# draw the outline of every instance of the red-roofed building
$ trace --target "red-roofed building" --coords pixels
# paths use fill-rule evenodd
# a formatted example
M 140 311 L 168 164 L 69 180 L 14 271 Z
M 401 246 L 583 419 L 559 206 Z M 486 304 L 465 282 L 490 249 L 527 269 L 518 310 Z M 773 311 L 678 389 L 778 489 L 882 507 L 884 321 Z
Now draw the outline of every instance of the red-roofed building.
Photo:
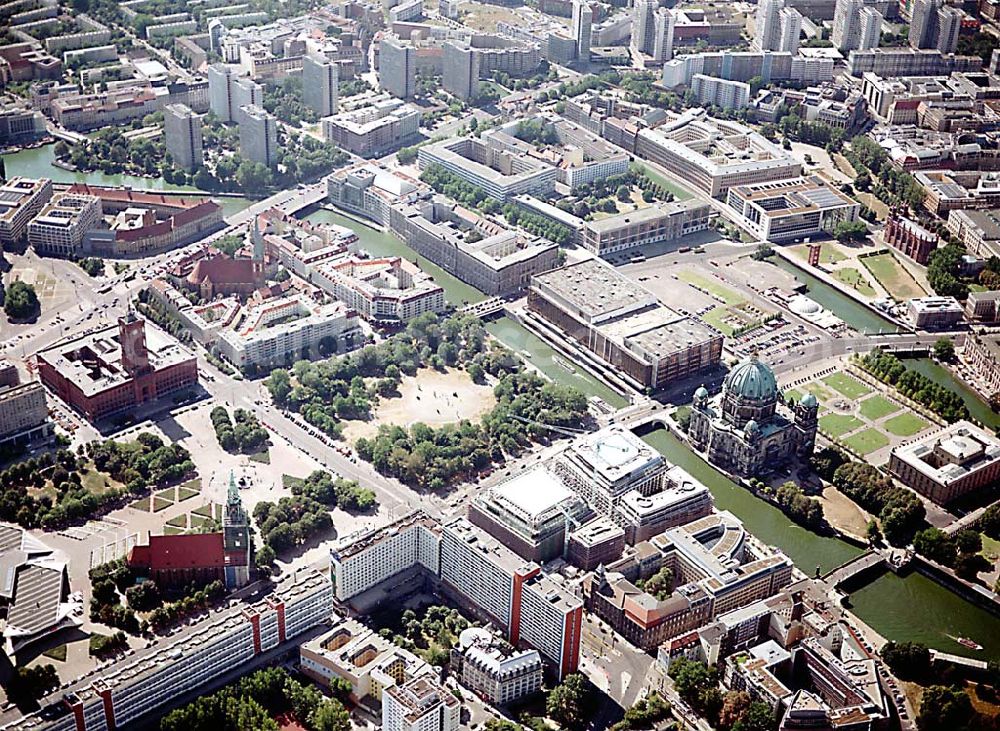
M 150 536 L 148 545 L 136 545 L 128 556 L 129 567 L 144 573 L 161 587 L 185 585 L 194 582 L 202 584 L 225 579 L 225 557 L 223 533 L 215 533 Z
M 133 190 L 126 188 L 104 188 L 82 184 L 70 186 L 70 192 L 95 196 L 101 199 L 103 213 L 116 215 L 111 231 L 92 232 L 88 239 L 91 254 L 107 256 L 126 256 L 147 255 L 168 250 L 195 241 L 224 226 L 221 206 L 211 199 L 187 198 Z

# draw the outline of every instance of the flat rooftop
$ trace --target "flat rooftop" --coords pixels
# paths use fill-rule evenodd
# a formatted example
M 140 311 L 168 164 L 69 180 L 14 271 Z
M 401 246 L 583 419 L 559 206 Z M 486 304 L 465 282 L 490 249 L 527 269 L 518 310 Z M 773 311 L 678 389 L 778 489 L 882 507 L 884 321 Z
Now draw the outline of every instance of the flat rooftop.
M 570 451 L 608 483 L 614 483 L 631 475 L 665 463 L 663 456 L 630 431 L 620 426 L 613 425 L 580 438 L 570 447 Z
M 555 294 L 585 317 L 592 320 L 654 305 L 658 302 L 652 294 L 604 262 L 596 259 L 588 259 L 578 263 L 535 276 L 533 282 L 543 286 L 549 291 Z
M 492 496 L 529 520 L 534 519 L 556 509 L 561 503 L 576 497 L 575 493 L 566 486 L 544 466 L 539 465 L 489 490 Z

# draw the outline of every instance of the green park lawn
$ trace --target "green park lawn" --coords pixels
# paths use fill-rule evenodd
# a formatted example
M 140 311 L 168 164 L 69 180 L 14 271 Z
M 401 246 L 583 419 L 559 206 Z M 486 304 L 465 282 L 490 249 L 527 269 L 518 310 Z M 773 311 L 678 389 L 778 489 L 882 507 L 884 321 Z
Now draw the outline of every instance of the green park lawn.
M 843 440 L 845 444 L 859 454 L 866 455 L 885 447 L 889 444 L 889 440 L 882 432 L 875 428 L 869 428 L 848 437 Z
M 876 421 L 884 417 L 899 411 L 900 406 L 881 395 L 875 395 L 861 402 L 859 410 L 862 416 L 871 421 Z
M 864 422 L 852 415 L 830 413 L 819 418 L 819 425 L 821 430 L 834 438 L 838 438 L 843 435 L 864 427 Z
M 674 181 L 666 177 L 658 172 L 650 166 L 636 163 L 636 166 L 641 167 L 647 176 L 656 183 L 660 185 L 674 196 L 675 200 L 680 201 L 689 199 L 693 196 L 691 192 Z
M 797 403 L 804 397 L 803 393 L 796 389 L 787 389 L 782 392 L 784 397 L 786 400 L 790 398 Z
M 901 300 L 917 297 L 921 297 L 926 294 L 913 278 L 899 263 L 891 253 L 884 253 L 860 258 L 863 264 L 887 291 L 895 298 Z
M 805 391 L 813 394 L 819 401 L 828 401 L 834 398 L 836 394 L 832 391 L 828 389 L 821 383 L 817 381 L 814 381 L 807 384 L 803 387 Z
M 822 380 L 841 394 L 850 399 L 857 399 L 872 393 L 872 389 L 867 386 L 856 379 L 841 372 L 837 372 L 825 377 Z
M 907 437 L 912 436 L 922 431 L 928 427 L 929 423 L 919 416 L 911 412 L 907 411 L 887 420 L 883 425 L 885 429 L 896 436 Z
M 825 242 L 820 245 L 820 263 L 825 264 L 835 264 L 847 258 L 838 248 L 833 242 Z M 804 259 L 808 261 L 809 253 L 809 245 L 804 244 L 799 246 L 794 247 L 793 251 Z
M 836 269 L 832 273 L 835 278 L 853 288 L 863 295 L 870 297 L 874 297 L 878 294 L 865 279 L 857 269 L 848 267 Z
M 745 300 L 740 294 L 720 284 L 700 275 L 685 269 L 678 272 L 677 275 L 680 280 L 706 291 L 720 299 L 728 306 L 735 306 L 743 303 Z

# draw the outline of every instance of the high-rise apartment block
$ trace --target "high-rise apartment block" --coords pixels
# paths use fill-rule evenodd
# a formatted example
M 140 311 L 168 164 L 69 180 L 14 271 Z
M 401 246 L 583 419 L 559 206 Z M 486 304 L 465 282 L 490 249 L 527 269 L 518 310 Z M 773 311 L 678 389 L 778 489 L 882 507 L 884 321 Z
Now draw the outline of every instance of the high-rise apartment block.
M 263 164 L 269 168 L 277 162 L 277 119 L 258 105 L 248 105 L 239 108 L 239 144 L 240 154 L 246 159 Z
M 195 113 L 186 104 L 171 104 L 164 107 L 164 131 L 165 145 L 176 166 L 189 171 L 197 170 L 204 163 L 202 132 L 202 115 Z
M 572 8 L 572 29 L 576 44 L 577 58 L 586 63 L 590 58 L 591 35 L 591 29 L 593 18 L 593 12 L 588 0 L 574 0 Z
M 881 32 L 882 16 L 876 8 L 865 5 L 864 0 L 837 0 L 833 24 L 832 42 L 837 49 L 843 52 L 854 50 L 867 50 L 878 47 Z
M 417 49 L 411 45 L 394 38 L 383 38 L 379 45 L 379 84 L 380 88 L 399 98 L 410 98 L 415 94 L 416 86 L 416 71 Z
M 248 77 L 239 77 L 239 68 L 220 63 L 211 65 L 208 70 L 209 94 L 209 108 L 221 121 L 238 123 L 240 119 L 240 109 L 244 106 L 254 105 L 260 107 L 263 103 L 263 87 Z
M 664 8 L 659 8 L 654 15 L 654 35 L 652 56 L 655 61 L 667 61 L 672 60 L 677 16 L 675 11 Z
M 449 41 L 443 45 L 443 64 L 442 85 L 445 90 L 463 100 L 474 98 L 478 94 L 480 62 L 479 56 L 469 44 L 459 41 Z
M 797 53 L 799 45 L 799 40 L 801 35 L 803 18 L 799 11 L 793 8 L 785 7 L 779 13 L 779 28 L 777 50 L 782 52 Z
M 307 53 L 303 58 L 302 76 L 303 92 L 303 103 L 321 117 L 337 114 L 339 94 L 338 90 L 339 76 L 337 63 L 325 57 Z
M 914 0 L 911 9 L 911 21 L 908 38 L 910 46 L 915 49 L 921 49 L 934 48 L 936 44 L 938 27 L 938 10 L 941 6 L 941 0 Z
M 755 19 L 755 33 L 752 46 L 757 50 L 777 50 L 781 39 L 779 14 L 784 7 L 784 0 L 761 0 L 758 4 Z
M 633 27 L 631 45 L 639 51 L 651 55 L 653 51 L 655 42 L 655 13 L 658 7 L 658 0 L 636 0 L 633 10 Z
M 964 13 L 958 8 L 950 6 L 944 6 L 937 11 L 937 19 L 938 32 L 934 47 L 942 53 L 948 54 L 956 52 Z

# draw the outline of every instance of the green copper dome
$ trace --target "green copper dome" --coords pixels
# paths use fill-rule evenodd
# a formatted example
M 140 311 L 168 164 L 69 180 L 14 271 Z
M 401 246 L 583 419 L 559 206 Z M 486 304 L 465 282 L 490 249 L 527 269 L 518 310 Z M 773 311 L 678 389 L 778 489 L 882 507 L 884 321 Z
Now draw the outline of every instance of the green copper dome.
M 802 399 L 800 403 L 806 407 L 813 407 L 818 405 L 815 395 L 811 393 L 807 393 Z
M 749 359 L 737 365 L 727 374 L 724 384 L 724 389 L 729 393 L 754 401 L 764 401 L 777 398 L 778 392 L 778 387 L 773 371 L 769 366 L 758 360 L 756 356 L 751 356 Z

